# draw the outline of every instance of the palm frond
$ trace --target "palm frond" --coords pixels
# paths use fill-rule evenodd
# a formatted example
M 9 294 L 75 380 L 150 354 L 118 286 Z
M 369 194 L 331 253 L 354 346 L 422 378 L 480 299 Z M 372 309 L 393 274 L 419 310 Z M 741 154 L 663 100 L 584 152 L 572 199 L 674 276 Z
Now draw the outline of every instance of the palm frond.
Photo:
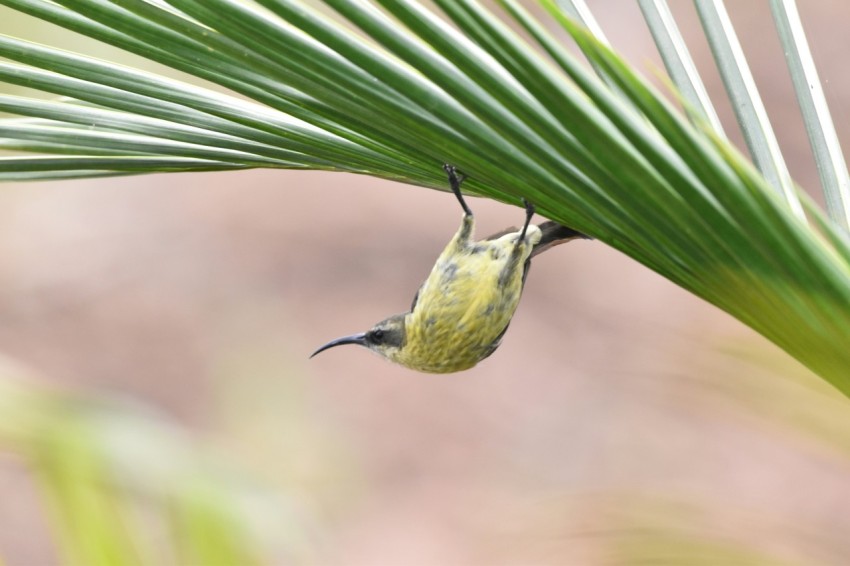
M 500 0 L 506 14 L 501 16 L 474 0 L 437 0 L 441 14 L 413 0 L 327 0 L 319 6 L 295 0 L 237 0 L 87 1 L 0 0 L 4 4 L 143 56 L 230 90 L 232 95 L 11 38 L 0 39 L 0 54 L 14 62 L 0 64 L 0 79 L 69 98 L 45 102 L 7 96 L 0 98 L 0 108 L 31 119 L 13 118 L 0 122 L 7 148 L 43 155 L 6 157 L 0 163 L 1 178 L 49 178 L 118 173 L 271 167 L 326 169 L 373 175 L 444 189 L 440 165 L 451 161 L 469 175 L 469 190 L 513 205 L 529 198 L 541 213 L 609 244 L 750 325 L 849 395 L 850 354 L 843 339 L 850 331 L 850 247 L 838 228 L 802 199 L 821 234 L 806 224 L 796 193 L 767 134 L 767 158 L 755 160 L 782 191 L 781 196 L 745 158 L 700 117 L 691 122 L 604 43 L 570 18 L 555 0 L 539 0 L 550 16 L 572 36 L 602 78 L 586 68 L 515 0 Z M 548 55 L 547 59 L 507 24 L 517 21 Z

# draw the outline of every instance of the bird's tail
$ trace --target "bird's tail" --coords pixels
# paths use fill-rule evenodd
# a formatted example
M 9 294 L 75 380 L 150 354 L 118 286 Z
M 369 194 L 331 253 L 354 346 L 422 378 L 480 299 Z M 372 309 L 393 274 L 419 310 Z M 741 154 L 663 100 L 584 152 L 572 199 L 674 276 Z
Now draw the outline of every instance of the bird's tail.
M 557 245 L 576 239 L 592 239 L 578 231 L 553 221 L 547 221 L 538 225 L 542 233 L 541 241 L 535 245 L 531 253 L 530 258 L 531 258 Z
M 547 221 L 537 225 L 542 234 L 539 242 L 535 244 L 529 257 L 529 259 L 557 245 L 576 239 L 593 239 L 578 231 L 553 221 Z M 512 226 L 490 236 L 485 240 L 495 240 L 507 234 L 518 232 L 519 228 Z

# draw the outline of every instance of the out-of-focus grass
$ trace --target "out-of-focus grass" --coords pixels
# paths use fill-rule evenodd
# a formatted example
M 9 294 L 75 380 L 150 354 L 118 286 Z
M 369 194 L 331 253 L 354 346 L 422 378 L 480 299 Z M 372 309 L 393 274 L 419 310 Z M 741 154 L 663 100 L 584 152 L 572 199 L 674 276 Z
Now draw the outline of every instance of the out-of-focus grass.
M 391 551 L 400 548 L 405 559 L 416 555 L 418 544 L 444 544 L 439 538 L 415 539 L 421 521 L 448 521 L 460 514 L 456 544 L 462 563 L 655 564 L 839 564 L 848 551 L 840 511 L 832 524 L 825 494 L 839 483 L 821 486 L 809 467 L 793 474 L 752 467 L 745 450 L 769 448 L 840 471 L 848 464 L 848 401 L 789 358 L 753 335 L 734 339 L 700 331 L 696 341 L 680 335 L 651 355 L 672 357 L 673 376 L 656 369 L 631 376 L 624 403 L 610 397 L 593 405 L 594 389 L 580 388 L 574 392 L 598 412 L 548 424 L 519 418 L 507 406 L 530 405 L 529 399 L 511 399 L 502 413 L 519 435 L 518 446 L 502 446 L 475 454 L 475 444 L 509 444 L 514 435 L 500 433 L 497 422 L 453 419 L 436 404 L 453 399 L 433 394 L 415 374 L 403 389 L 425 394 L 435 416 L 419 426 L 439 428 L 435 436 L 417 435 L 398 411 L 375 420 L 376 428 L 360 428 L 339 409 L 347 403 L 366 405 L 377 400 L 410 402 L 413 395 L 337 400 L 329 392 L 349 375 L 310 380 L 302 361 L 285 353 L 290 335 L 268 332 L 255 321 L 251 332 L 241 335 L 238 322 L 226 324 L 205 359 L 214 377 L 201 432 L 181 427 L 146 405 L 85 390 L 63 390 L 8 362 L 0 366 L 0 449 L 25 461 L 38 487 L 51 538 L 37 543 L 54 548 L 64 564 L 348 564 L 365 539 L 386 537 L 387 554 L 364 552 L 362 563 L 401 563 Z M 779 485 L 762 492 L 780 503 L 776 507 L 757 498 L 739 503 L 740 485 L 720 475 L 724 467 L 741 470 L 742 481 Z M 470 411 L 498 401 L 485 387 L 499 383 L 492 375 L 479 383 Z M 440 444 L 440 437 L 479 426 L 469 443 Z M 752 432 L 759 437 L 722 451 L 716 446 Z M 648 404 L 653 406 L 633 419 L 617 420 L 616 409 L 629 412 Z M 643 430 L 606 431 L 608 421 L 630 423 Z M 795 513 L 807 492 L 814 495 L 810 513 Z M 780 484 L 797 477 L 800 493 L 786 493 Z M 415 438 L 415 457 L 393 451 Z M 581 428 L 599 427 L 599 434 L 578 435 Z M 536 442 L 544 446 L 541 454 L 525 448 Z M 581 466 L 604 479 L 582 476 Z M 457 379 L 443 396 L 463 387 Z M 429 507 L 407 514 L 411 504 Z M 343 431 L 337 423 L 346 422 L 355 430 Z M 374 390 L 383 382 L 363 382 Z M 377 414 L 387 407 L 369 405 Z M 455 456 L 462 465 L 445 462 Z
M 735 534 L 730 526 L 720 527 L 707 518 L 705 509 L 661 496 L 651 497 L 625 494 L 618 501 L 609 495 L 597 505 L 602 509 L 607 510 L 609 526 L 608 536 L 610 540 L 606 562 L 614 564 L 637 564 L 705 566 L 726 564 L 733 565 L 789 566 L 793 564 L 803 566 L 801 562 L 780 557 L 751 540 L 746 540 Z
M 331 432 L 310 424 L 308 396 L 298 379 L 273 382 L 249 378 L 278 369 L 279 360 L 263 349 L 234 351 L 221 362 L 223 414 L 213 457 L 207 442 L 140 406 L 124 401 L 49 388 L 17 365 L 4 361 L 0 373 L 0 449 L 22 455 L 37 481 L 59 556 L 65 564 L 202 564 L 206 565 L 308 563 L 329 555 L 321 546 L 333 525 L 317 522 L 305 500 L 326 498 L 326 503 L 350 498 L 358 485 L 351 477 L 358 463 Z M 800 524 L 677 491 L 651 492 L 626 486 L 621 489 L 564 493 L 524 512 L 513 508 L 516 532 L 480 544 L 481 562 L 523 560 L 560 561 L 572 556 L 574 545 L 591 564 L 732 564 L 785 565 L 811 563 L 841 554 L 841 549 L 804 522 Z M 846 401 L 807 372 L 776 361 L 770 354 L 751 355 L 751 348 L 728 347 L 728 354 L 693 360 L 694 375 L 684 376 L 682 390 L 697 395 L 688 406 L 734 408 L 736 413 L 835 448 L 838 455 L 847 456 Z M 793 552 L 782 552 L 783 533 L 798 539 Z M 725 367 L 741 372 L 735 379 L 717 379 Z M 285 477 L 311 493 L 287 492 Z M 818 550 L 802 562 L 800 546 Z M 740 525 L 758 525 L 759 537 Z M 779 374 L 788 387 L 776 389 Z M 249 376 L 237 384 L 232 376 Z M 723 359 L 737 364 L 724 367 Z
M 850 458 L 850 405 L 846 399 L 836 394 L 835 390 L 801 366 L 789 360 L 758 340 L 743 341 L 722 341 L 714 344 L 718 357 L 708 357 L 696 361 L 694 369 L 695 385 L 691 392 L 697 394 L 706 394 L 709 399 L 736 409 L 741 413 L 778 429 L 785 434 L 802 435 L 801 440 L 825 446 L 840 453 L 843 457 Z M 735 373 L 723 379 L 711 379 L 717 369 L 717 359 L 732 360 Z
M 293 557 L 303 550 L 304 521 L 290 518 L 279 493 L 225 466 L 199 448 L 199 441 L 165 420 L 129 403 L 65 392 L 43 386 L 16 365 L 4 362 L 0 376 L 0 448 L 23 456 L 39 486 L 58 550 L 64 563 L 92 565 L 173 564 L 250 564 L 273 563 L 291 551 Z M 278 548 L 282 539 L 291 545 L 285 549 Z

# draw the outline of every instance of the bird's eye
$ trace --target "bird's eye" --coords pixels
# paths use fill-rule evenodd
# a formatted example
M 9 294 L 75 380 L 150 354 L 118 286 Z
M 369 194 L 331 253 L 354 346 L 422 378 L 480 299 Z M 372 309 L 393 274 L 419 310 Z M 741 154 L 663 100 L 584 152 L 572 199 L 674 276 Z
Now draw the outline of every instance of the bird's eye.
M 371 338 L 373 343 L 379 343 L 383 340 L 384 336 L 384 331 L 381 329 L 376 329 L 371 332 Z

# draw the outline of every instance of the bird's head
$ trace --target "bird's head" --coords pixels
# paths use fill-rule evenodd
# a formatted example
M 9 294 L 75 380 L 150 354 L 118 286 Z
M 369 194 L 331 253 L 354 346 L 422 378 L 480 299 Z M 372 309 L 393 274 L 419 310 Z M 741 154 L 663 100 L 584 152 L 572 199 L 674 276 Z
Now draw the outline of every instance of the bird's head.
M 328 349 L 339 345 L 354 344 L 368 348 L 385 358 L 394 361 L 403 347 L 406 339 L 405 326 L 405 314 L 398 314 L 390 317 L 378 323 L 368 331 L 335 339 L 320 347 L 310 356 L 311 358 Z

